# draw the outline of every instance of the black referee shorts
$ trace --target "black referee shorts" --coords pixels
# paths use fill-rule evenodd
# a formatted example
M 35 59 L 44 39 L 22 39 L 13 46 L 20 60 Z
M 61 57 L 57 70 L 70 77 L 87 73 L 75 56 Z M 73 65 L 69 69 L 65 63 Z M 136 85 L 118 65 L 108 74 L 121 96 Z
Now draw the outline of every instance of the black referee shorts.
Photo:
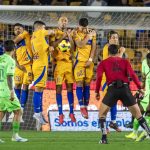
M 126 107 L 132 106 L 137 103 L 136 102 L 136 101 L 130 90 L 128 85 L 124 85 L 120 88 L 116 88 L 115 86 L 109 86 L 107 92 L 102 101 L 104 104 L 110 107 L 112 107 L 116 104 L 118 100 L 121 100 L 124 106 L 128 106 Z

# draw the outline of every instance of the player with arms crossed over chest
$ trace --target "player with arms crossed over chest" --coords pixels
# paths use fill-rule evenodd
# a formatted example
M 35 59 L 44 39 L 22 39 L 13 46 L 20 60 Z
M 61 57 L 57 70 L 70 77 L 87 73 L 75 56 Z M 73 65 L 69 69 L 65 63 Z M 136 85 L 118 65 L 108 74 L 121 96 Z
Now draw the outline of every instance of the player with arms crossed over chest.
M 20 102 L 15 94 L 14 89 L 14 77 L 15 64 L 15 60 L 12 59 L 12 57 L 15 46 L 14 42 L 11 40 L 9 40 L 4 42 L 4 47 L 5 53 L 0 55 L 0 129 L 1 131 L 2 120 L 6 112 L 13 112 L 14 114 L 13 121 L 12 125 L 13 131 L 12 141 L 20 142 L 24 142 L 28 141 L 27 139 L 20 137 L 18 133 L 19 131 L 20 126 L 21 108 Z M 4 142 L 5 141 L 0 140 L 0 142 Z
M 70 29 L 67 29 L 68 19 L 65 17 L 60 17 L 58 23 L 59 27 L 56 29 L 55 30 L 55 37 L 51 38 L 51 44 L 55 49 L 53 53 L 53 59 L 56 60 L 56 64 L 54 72 L 54 76 L 56 84 L 56 99 L 58 107 L 59 113 L 59 123 L 62 124 L 64 120 L 64 118 L 62 106 L 62 85 L 63 81 L 65 81 L 67 89 L 67 93 L 68 103 L 69 101 L 70 112 L 69 117 L 70 117 L 72 122 L 76 122 L 76 119 L 75 119 L 73 107 L 74 107 L 73 85 L 74 80 L 73 73 L 73 66 L 72 55 L 74 48 L 74 41 L 72 40 L 71 31 Z M 65 42 L 68 46 L 69 45 L 65 51 L 62 51 L 61 48 L 66 47 Z
M 33 62 L 32 69 L 33 73 L 35 90 L 33 96 L 34 114 L 33 116 L 39 123 L 44 124 L 46 123 L 45 119 L 43 118 L 42 111 L 42 99 L 43 91 L 46 86 L 47 76 L 48 60 L 49 52 L 50 48 L 48 43 L 46 39 L 46 37 L 54 34 L 54 31 L 52 30 L 45 30 L 45 23 L 41 21 L 35 21 L 33 27 L 34 27 L 34 31 L 32 35 L 31 42 L 32 49 L 33 55 Z
M 88 118 L 88 114 L 87 107 L 89 103 L 90 93 L 90 83 L 93 75 L 93 71 L 94 65 L 93 60 L 96 48 L 96 32 L 93 30 L 89 30 L 88 27 L 88 22 L 87 18 L 81 18 L 79 21 L 79 26 L 75 33 L 74 39 L 76 47 L 76 51 L 77 51 L 75 60 L 74 69 L 74 75 L 76 83 L 76 94 L 79 102 L 80 108 L 81 113 L 83 117 L 87 119 Z

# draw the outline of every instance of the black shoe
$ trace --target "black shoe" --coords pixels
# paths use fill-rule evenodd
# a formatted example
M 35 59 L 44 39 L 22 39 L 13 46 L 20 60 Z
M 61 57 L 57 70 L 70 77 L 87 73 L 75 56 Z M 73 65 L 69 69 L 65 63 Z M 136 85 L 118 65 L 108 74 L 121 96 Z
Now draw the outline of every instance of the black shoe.
M 110 122 L 109 127 L 112 128 L 118 132 L 121 132 L 121 130 L 118 126 L 117 123 Z
M 99 144 L 108 144 L 108 143 L 107 139 L 101 139 L 99 142 Z
M 131 122 L 128 123 L 124 125 L 126 128 L 131 128 L 132 130 L 133 126 L 133 123 Z

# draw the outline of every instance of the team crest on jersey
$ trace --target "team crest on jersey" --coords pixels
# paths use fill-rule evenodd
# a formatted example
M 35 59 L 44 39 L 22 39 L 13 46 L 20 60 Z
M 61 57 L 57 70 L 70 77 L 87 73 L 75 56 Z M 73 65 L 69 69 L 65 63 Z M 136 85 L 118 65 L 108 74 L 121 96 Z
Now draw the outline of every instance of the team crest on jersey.
M 32 73 L 30 72 L 29 71 L 28 76 L 32 76 Z
M 82 70 L 81 70 L 77 72 L 77 76 L 80 77 L 84 75 L 84 71 Z

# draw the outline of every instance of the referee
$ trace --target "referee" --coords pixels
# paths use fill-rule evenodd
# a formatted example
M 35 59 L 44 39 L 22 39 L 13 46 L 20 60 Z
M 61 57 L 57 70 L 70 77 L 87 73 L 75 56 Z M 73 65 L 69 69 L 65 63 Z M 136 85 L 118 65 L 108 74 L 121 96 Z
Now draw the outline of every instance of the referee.
M 129 110 L 132 114 L 138 121 L 141 126 L 147 133 L 150 137 L 150 129 L 142 115 L 138 106 L 129 88 L 129 82 L 128 77 L 132 78 L 140 92 L 144 93 L 141 86 L 137 76 L 135 74 L 129 62 L 125 59 L 123 59 L 117 56 L 119 47 L 116 45 L 110 45 L 108 48 L 109 53 L 110 57 L 105 60 L 104 60 L 98 65 L 97 70 L 96 91 L 96 99 L 99 100 L 100 98 L 99 89 L 100 91 L 101 82 L 103 73 L 105 73 L 106 77 L 106 81 L 108 86 L 108 88 L 107 92 L 102 101 L 102 103 L 99 109 L 99 117 L 100 125 L 102 133 L 102 138 L 100 141 L 101 144 L 108 144 L 107 140 L 106 123 L 106 119 L 107 113 L 111 107 L 115 105 L 119 99 L 120 100 L 121 100 L 124 105 L 124 106 L 128 107 Z

